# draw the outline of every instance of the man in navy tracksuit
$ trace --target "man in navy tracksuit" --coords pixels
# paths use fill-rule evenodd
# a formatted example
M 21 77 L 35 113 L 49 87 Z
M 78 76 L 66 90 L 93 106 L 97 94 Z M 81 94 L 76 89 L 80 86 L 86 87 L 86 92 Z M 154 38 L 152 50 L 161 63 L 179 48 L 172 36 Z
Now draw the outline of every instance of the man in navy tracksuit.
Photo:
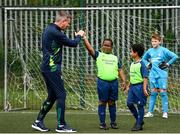
M 42 42 L 43 60 L 41 66 L 41 71 L 47 87 L 48 96 L 46 100 L 44 102 L 36 120 L 32 125 L 32 128 L 44 132 L 49 131 L 49 129 L 45 127 L 43 121 L 46 115 L 52 107 L 55 101 L 56 101 L 57 105 L 56 104 L 57 120 L 57 127 L 56 132 L 76 132 L 76 130 L 68 126 L 65 121 L 65 108 L 66 92 L 64 88 L 64 84 L 61 75 L 62 54 L 63 46 L 76 47 L 80 41 L 84 33 L 84 31 L 80 30 L 80 31 L 76 33 L 75 32 L 76 36 L 73 41 L 67 37 L 62 31 L 68 28 L 70 24 L 71 18 L 70 14 L 66 11 L 59 11 L 57 14 L 55 22 L 51 24 L 49 24 L 42 34 Z

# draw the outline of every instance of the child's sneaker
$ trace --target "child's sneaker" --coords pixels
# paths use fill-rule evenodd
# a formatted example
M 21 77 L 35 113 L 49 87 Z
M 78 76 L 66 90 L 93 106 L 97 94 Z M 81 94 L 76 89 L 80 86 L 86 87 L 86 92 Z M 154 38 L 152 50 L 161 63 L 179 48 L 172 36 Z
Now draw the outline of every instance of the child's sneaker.
M 143 130 L 143 125 L 145 124 L 143 120 L 142 122 L 139 126 L 136 121 L 136 123 L 135 123 L 131 130 L 132 131 L 136 131 Z
M 36 130 L 43 132 L 46 132 L 51 130 L 47 128 L 46 128 L 43 122 L 41 121 L 37 122 L 34 122 L 31 127 L 35 129 Z
M 138 131 L 143 130 L 142 125 L 138 125 L 136 123 L 131 130 L 132 131 Z
M 150 112 L 147 113 L 143 116 L 146 118 L 150 117 L 153 117 L 153 114 Z
M 110 123 L 111 128 L 114 129 L 118 129 L 117 123 Z
M 144 121 L 142 121 L 141 126 L 143 126 L 145 124 Z
M 168 115 L 165 111 L 162 116 L 163 118 L 167 119 L 168 117 Z
M 100 123 L 99 128 L 101 129 L 108 130 L 109 129 L 106 124 L 107 123 Z
M 77 130 L 72 128 L 67 125 L 60 125 L 60 127 L 56 127 L 58 128 L 54 131 L 59 132 L 77 132 Z

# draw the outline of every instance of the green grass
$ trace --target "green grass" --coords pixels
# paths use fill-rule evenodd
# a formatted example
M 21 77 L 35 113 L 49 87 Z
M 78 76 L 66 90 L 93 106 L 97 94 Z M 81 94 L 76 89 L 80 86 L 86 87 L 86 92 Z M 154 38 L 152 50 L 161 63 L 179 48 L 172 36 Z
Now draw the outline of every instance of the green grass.
M 100 130 L 98 127 L 99 122 L 98 118 L 97 113 L 92 113 L 92 112 L 73 110 L 75 111 L 67 111 L 66 114 L 66 119 L 69 124 L 78 130 L 79 133 L 131 133 L 131 131 L 130 130 L 134 123 L 134 119 L 131 115 L 122 113 L 118 113 L 117 118 L 117 122 L 119 126 L 119 129 L 115 130 L 111 129 L 107 130 Z M 6 112 L 8 113 L 1 112 L 0 115 L 0 132 L 3 133 L 37 133 L 38 131 L 33 130 L 31 127 L 32 122 L 36 119 L 37 113 L 38 112 L 30 112 L 24 111 L 26 112 Z M 180 133 L 180 129 L 179 125 L 180 119 L 180 115 L 176 114 L 170 114 L 168 119 L 163 119 L 160 114 L 156 114 L 155 117 L 151 118 L 147 118 L 143 121 L 145 121 L 144 130 L 137 133 Z M 51 129 L 50 133 L 54 133 L 55 132 L 56 124 L 56 116 L 55 112 L 50 112 L 47 116 L 45 120 L 45 125 Z M 107 115 L 107 122 L 109 125 L 109 115 Z

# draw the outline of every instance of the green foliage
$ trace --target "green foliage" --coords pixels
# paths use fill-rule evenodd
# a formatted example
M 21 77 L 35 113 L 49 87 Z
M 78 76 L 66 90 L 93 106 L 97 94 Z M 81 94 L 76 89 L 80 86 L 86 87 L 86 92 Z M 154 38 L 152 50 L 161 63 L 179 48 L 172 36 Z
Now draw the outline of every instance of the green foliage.
M 41 1 L 39 0 L 28 0 L 28 5 L 39 5 Z
M 161 0 L 152 0 L 152 3 L 157 3 L 161 2 Z
M 67 0 L 64 6 L 71 7 L 79 7 L 81 5 L 81 1 L 83 0 L 69 0 L 68 2 Z
M 67 0 L 69 1 L 63 0 L 28 0 L 28 5 L 35 6 L 55 6 L 70 7 L 79 7 L 81 2 L 81 0 Z
M 171 45 L 169 46 L 174 46 L 175 40 L 175 35 L 171 29 L 168 29 L 165 34 L 165 40 L 164 38 L 165 43 L 167 43 Z
M 156 11 L 157 12 L 153 11 L 151 12 L 152 18 L 152 23 L 150 28 L 150 32 L 158 31 L 162 31 L 161 27 L 162 23 L 161 25 L 161 19 L 166 17 L 167 16 L 162 16 L 161 11 L 160 10 Z M 164 33 L 160 33 L 158 34 L 163 34 L 164 36 L 164 42 L 168 44 L 170 44 L 170 46 L 174 45 L 175 37 L 174 31 L 172 29 L 168 29 L 165 27 L 164 26 L 163 31 L 165 31 Z M 153 0 L 154 4 L 156 2 L 161 2 L 158 0 Z M 172 27 L 171 25 L 168 26 Z

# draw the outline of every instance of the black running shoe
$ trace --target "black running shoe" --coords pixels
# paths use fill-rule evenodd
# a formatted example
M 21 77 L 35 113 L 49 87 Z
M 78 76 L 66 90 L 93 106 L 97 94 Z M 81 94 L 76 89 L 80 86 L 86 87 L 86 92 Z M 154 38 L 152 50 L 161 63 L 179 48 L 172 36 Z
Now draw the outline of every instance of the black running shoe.
M 131 130 L 132 131 L 138 131 L 143 130 L 142 125 L 140 125 L 136 124 L 136 126 L 135 124 Z
M 57 127 L 56 132 L 77 132 L 77 130 L 73 128 L 69 127 L 71 126 L 65 125 L 59 125 L 61 126 Z
M 51 130 L 47 128 L 46 128 L 43 122 L 41 121 L 39 122 L 34 122 L 31 127 L 35 129 L 36 130 L 43 132 L 46 132 Z
M 114 129 L 118 129 L 117 123 L 110 123 L 111 128 Z
M 109 129 L 106 124 L 107 123 L 100 123 L 99 128 L 101 129 L 108 130 Z

